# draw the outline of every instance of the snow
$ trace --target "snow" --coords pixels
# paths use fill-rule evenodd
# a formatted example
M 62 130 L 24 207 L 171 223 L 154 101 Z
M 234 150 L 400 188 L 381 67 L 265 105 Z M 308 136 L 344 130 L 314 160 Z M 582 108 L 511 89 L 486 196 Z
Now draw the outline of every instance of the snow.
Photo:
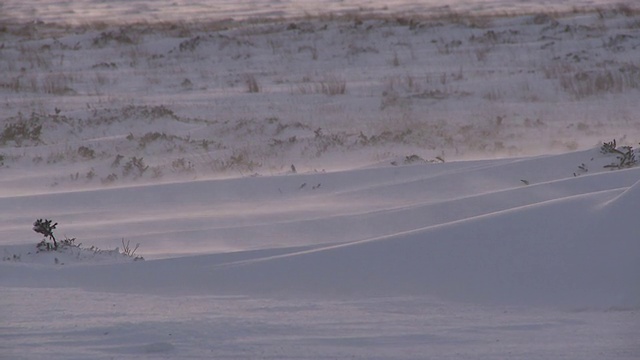
M 0 35 L 0 124 L 0 359 L 326 359 L 638 359 L 640 355 L 640 247 L 638 221 L 640 165 L 618 166 L 621 155 L 600 146 L 616 138 L 618 150 L 639 146 L 638 13 L 633 4 L 614 6 L 598 1 L 552 2 L 458 1 L 443 9 L 442 2 L 329 2 L 313 2 L 207 2 L 91 1 L 5 2 L 0 9 L 7 17 Z M 32 231 L 33 221 L 44 218 L 56 221 L 56 239 L 75 238 L 78 245 L 45 252 L 36 247 L 42 236 Z M 139 243 L 139 260 L 121 253 Z M 258 92 L 250 92 L 251 78 L 257 81 Z M 189 17 L 203 22 L 183 23 Z

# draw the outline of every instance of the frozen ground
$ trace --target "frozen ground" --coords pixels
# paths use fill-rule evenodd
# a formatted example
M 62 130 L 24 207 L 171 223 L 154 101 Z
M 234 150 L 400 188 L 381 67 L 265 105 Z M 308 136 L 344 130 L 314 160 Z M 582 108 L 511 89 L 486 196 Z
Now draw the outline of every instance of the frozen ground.
M 291 8 L 286 1 L 269 3 L 275 13 L 255 13 L 253 1 L 237 5 L 219 17 L 188 24 L 179 20 L 190 12 L 215 11 L 205 1 L 178 8 L 185 12 L 149 11 L 150 2 L 110 2 L 113 17 L 96 24 L 93 12 L 105 3 L 56 1 L 40 7 L 28 2 L 3 2 L 0 47 L 0 358 L 14 359 L 581 359 L 640 359 L 640 248 L 638 218 L 640 191 L 638 96 L 640 92 L 640 17 L 632 4 L 567 13 L 563 10 L 604 5 L 597 2 L 558 2 L 544 14 L 494 15 L 530 11 L 526 2 L 514 10 L 505 2 L 483 2 L 482 18 L 465 13 L 478 3 L 462 1 L 432 17 L 414 15 L 418 8 L 409 1 L 385 6 L 327 1 L 322 16 L 307 4 Z M 39 252 L 32 223 L 41 217 L 55 220 L 58 240 L 75 237 L 82 246 Z M 124 241 L 137 245 L 144 262 L 122 255 Z M 616 146 L 601 146 L 616 138 Z

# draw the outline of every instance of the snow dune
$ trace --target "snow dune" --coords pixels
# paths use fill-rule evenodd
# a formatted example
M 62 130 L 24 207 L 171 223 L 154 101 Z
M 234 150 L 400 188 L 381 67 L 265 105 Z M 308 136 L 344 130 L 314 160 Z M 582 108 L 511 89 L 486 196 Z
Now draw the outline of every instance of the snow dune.
M 134 242 L 142 242 L 141 252 L 151 258 L 144 262 L 105 264 L 75 262 L 77 266 L 44 265 L 35 267 L 23 263 L 3 262 L 0 286 L 66 286 L 98 291 L 167 294 L 250 295 L 336 297 L 427 295 L 467 302 L 571 307 L 626 308 L 640 306 L 640 246 L 636 216 L 640 174 L 640 168 L 610 171 L 601 167 L 613 159 L 595 149 L 567 154 L 531 158 L 372 168 L 333 173 L 192 182 L 39 195 L 0 199 L 4 220 L 21 204 L 18 214 L 56 213 L 75 230 L 96 233 L 95 237 L 108 236 L 111 228 L 131 232 Z M 592 171 L 578 176 L 572 173 L 574 165 L 588 161 Z M 14 220 L 24 221 L 29 231 L 27 217 L 14 215 Z M 98 214 L 81 209 L 101 209 Z M 228 248 L 220 248 L 219 237 Z

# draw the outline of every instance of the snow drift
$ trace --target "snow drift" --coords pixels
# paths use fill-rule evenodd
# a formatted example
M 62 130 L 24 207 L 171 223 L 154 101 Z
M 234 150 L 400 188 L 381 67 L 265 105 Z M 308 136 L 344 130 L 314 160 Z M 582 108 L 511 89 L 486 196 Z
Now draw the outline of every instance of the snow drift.
M 328 174 L 315 174 L 233 181 L 176 184 L 136 189 L 136 196 L 127 188 L 110 190 L 113 209 L 137 209 L 129 206 L 119 208 L 118 201 L 145 199 L 145 208 L 163 206 L 162 190 L 173 189 L 194 203 L 203 186 L 224 189 L 224 195 L 205 195 L 224 204 L 223 197 L 240 205 L 248 200 L 245 186 L 268 189 L 276 185 L 302 181 L 326 184 L 327 191 L 261 196 L 271 206 L 261 211 L 250 212 L 226 225 L 242 235 L 244 227 L 298 229 L 309 234 L 308 238 L 270 239 L 275 231 L 256 239 L 243 251 L 166 258 L 136 263 L 96 264 L 34 267 L 23 263 L 3 262 L 0 285 L 47 286 L 69 286 L 101 291 L 186 294 L 346 297 L 408 295 L 431 295 L 467 302 L 566 306 L 633 307 L 640 305 L 640 245 L 637 222 L 637 200 L 640 187 L 640 168 L 612 171 L 602 170 L 579 176 L 570 175 L 569 164 L 591 156 L 593 169 L 610 160 L 595 149 L 563 155 L 523 159 L 398 167 L 383 167 Z M 66 199 L 63 207 L 72 208 L 102 194 L 97 191 L 59 194 Z M 182 221 L 192 225 L 193 218 L 177 214 L 171 226 L 183 227 Z M 327 240 L 320 235 L 324 232 L 346 235 Z M 199 220 L 214 223 L 215 213 Z M 367 237 L 373 229 L 383 235 Z M 529 178 L 527 186 L 520 180 L 524 174 Z M 173 246 L 179 250 L 183 242 L 176 241 Z M 201 232 L 215 232 L 215 226 Z M 143 224 L 146 215 L 138 214 Z

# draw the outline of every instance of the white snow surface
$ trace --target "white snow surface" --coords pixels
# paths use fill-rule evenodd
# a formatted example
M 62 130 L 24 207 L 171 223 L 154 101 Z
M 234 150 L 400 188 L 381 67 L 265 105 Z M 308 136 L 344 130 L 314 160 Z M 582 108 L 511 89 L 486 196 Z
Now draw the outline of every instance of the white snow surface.
M 619 152 L 639 146 L 640 16 L 632 1 L 613 6 L 603 1 L 517 2 L 496 1 L 420 2 L 326 1 L 322 2 L 6 1 L 0 8 L 4 18 L 0 35 L 0 260 L 0 359 L 639 359 L 640 351 L 640 165 L 618 167 L 621 154 L 602 151 L 602 144 L 616 139 Z M 56 238 L 74 237 L 81 246 L 39 252 L 40 235 L 32 231 L 32 222 L 43 217 L 57 221 Z M 143 262 L 121 254 L 124 242 L 135 245 Z M 440 8 L 442 17 L 420 16 Z

